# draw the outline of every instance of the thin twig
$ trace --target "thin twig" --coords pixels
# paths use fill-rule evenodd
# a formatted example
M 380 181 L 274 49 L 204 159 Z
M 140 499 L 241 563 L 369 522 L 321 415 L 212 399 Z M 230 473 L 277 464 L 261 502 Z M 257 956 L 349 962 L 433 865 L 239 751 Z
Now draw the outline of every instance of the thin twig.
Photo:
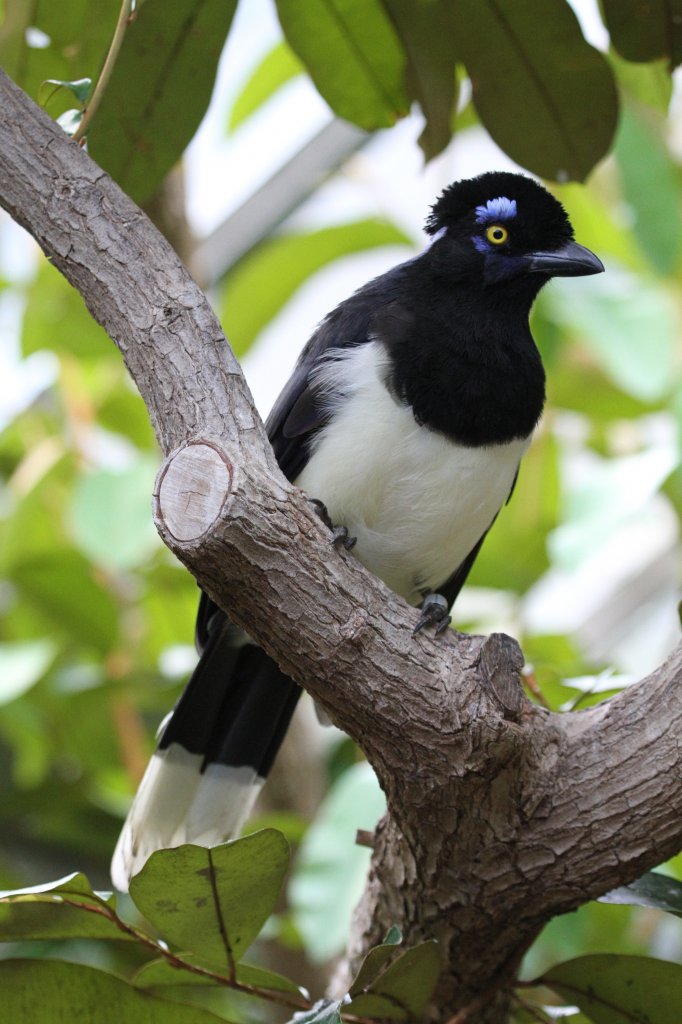
M 85 106 L 82 118 L 72 137 L 74 141 L 78 142 L 84 138 L 88 129 L 90 122 L 94 116 L 111 77 L 123 40 L 127 28 L 130 22 L 134 0 L 123 0 L 110 46 L 97 82 L 89 102 Z

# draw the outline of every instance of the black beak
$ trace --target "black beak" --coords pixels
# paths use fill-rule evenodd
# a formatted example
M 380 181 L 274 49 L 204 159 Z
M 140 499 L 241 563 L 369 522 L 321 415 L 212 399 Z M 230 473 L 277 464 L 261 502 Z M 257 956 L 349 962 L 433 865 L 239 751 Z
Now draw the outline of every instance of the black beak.
M 593 275 L 604 271 L 604 266 L 597 256 L 585 247 L 571 240 L 560 248 L 554 251 L 530 253 L 527 259 L 527 271 L 532 272 L 539 272 L 552 276 L 563 276 L 567 277 Z

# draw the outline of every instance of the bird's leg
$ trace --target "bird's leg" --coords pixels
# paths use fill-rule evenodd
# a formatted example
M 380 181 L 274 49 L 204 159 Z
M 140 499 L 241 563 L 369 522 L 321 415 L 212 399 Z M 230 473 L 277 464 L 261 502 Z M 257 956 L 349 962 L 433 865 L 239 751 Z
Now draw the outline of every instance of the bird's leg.
M 443 595 L 433 592 L 426 592 L 421 607 L 420 617 L 413 631 L 413 636 L 426 627 L 435 626 L 435 636 L 442 634 L 448 627 L 451 621 L 448 603 Z
M 313 498 L 311 502 L 315 507 L 318 514 L 325 525 L 329 528 L 332 533 L 332 545 L 337 548 L 343 546 L 345 550 L 350 551 L 356 544 L 357 538 L 350 535 L 346 526 L 342 526 L 335 525 L 332 521 L 326 506 L 322 500 Z

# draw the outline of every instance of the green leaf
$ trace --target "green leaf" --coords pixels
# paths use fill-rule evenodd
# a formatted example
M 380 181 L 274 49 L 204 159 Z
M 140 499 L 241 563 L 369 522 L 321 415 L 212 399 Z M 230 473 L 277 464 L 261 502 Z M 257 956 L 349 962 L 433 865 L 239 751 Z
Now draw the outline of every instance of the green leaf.
M 158 464 L 154 458 L 139 457 L 131 467 L 118 471 L 97 470 L 79 479 L 72 497 L 71 518 L 75 540 L 81 551 L 95 563 L 117 571 L 129 570 L 139 565 L 162 546 L 151 517 L 151 496 Z
M 33 686 L 45 673 L 55 657 L 56 649 L 54 644 L 46 639 L 32 641 L 0 643 L 0 705 L 10 702 L 20 696 Z
M 421 1017 L 436 987 L 442 968 L 442 963 L 437 943 L 432 940 L 420 944 L 408 950 L 386 968 L 361 993 L 354 995 L 348 1007 L 349 1012 L 357 1015 L 403 1021 Z
M 595 456 L 584 464 L 580 478 L 566 493 L 563 521 L 547 540 L 553 564 L 568 569 L 573 569 L 604 546 L 619 528 L 639 516 L 652 495 L 656 493 L 676 466 L 678 459 L 674 446 L 665 444 L 632 455 L 602 460 Z M 637 487 L 633 487 L 633 480 L 637 480 Z
M 658 273 L 665 275 L 673 273 L 679 260 L 682 223 L 680 207 L 678 170 L 669 152 L 665 137 L 666 123 L 662 117 L 646 117 L 645 112 L 631 104 L 624 104 L 615 150 L 625 199 L 634 216 L 634 233 L 645 255 Z M 646 152 L 646 160 L 641 159 Z
M 556 320 L 578 336 L 582 344 L 589 349 L 616 385 L 640 401 L 654 402 L 669 394 L 676 380 L 677 340 L 679 335 L 678 314 L 674 302 L 665 289 L 612 268 L 608 275 L 584 280 L 579 287 L 567 288 L 565 282 L 555 281 L 547 292 L 544 303 Z
M 278 973 L 257 966 L 243 963 L 237 965 L 237 980 L 241 983 L 272 991 L 302 995 L 305 991 L 290 979 Z
M 635 64 L 621 58 L 613 49 L 609 54 L 609 59 L 616 74 L 618 84 L 627 97 L 643 104 L 650 106 L 664 114 L 668 112 L 673 89 L 672 78 L 665 60 L 654 61 L 644 64 Z
M 399 37 L 407 57 L 406 82 L 410 98 L 418 102 L 426 119 L 426 124 L 419 141 L 427 160 L 433 158 L 447 146 L 452 136 L 452 123 L 458 94 L 455 70 L 456 55 L 453 45 L 453 28 L 450 16 L 451 5 L 449 0 L 433 0 L 429 3 L 416 3 L 412 0 L 382 0 Z
M 556 966 L 544 974 L 537 982 L 550 988 L 568 1001 L 576 1005 L 596 1024 L 678 1024 L 682 1018 L 682 965 L 645 957 L 597 954 L 578 958 Z
M 99 893 L 93 890 L 86 876 L 79 872 L 74 872 L 62 878 L 43 883 L 17 889 L 0 891 L 0 900 L 10 900 L 16 897 L 46 897 L 77 896 L 85 901 L 97 904 L 103 901 L 109 901 L 112 895 L 109 891 Z
M 75 873 L 60 880 L 9 892 L 0 892 L 0 941 L 4 942 L 24 940 L 50 940 L 73 938 L 129 941 L 131 937 L 120 930 L 110 918 L 85 908 L 100 907 L 105 903 L 113 910 L 114 902 L 111 893 L 97 893 L 93 891 L 86 877 L 80 873 Z M 79 907 L 71 906 L 68 900 L 85 906 Z
M 543 177 L 558 181 L 583 180 L 611 145 L 617 122 L 617 93 L 607 59 L 585 41 L 575 15 L 566 0 L 527 0 L 522 5 L 514 0 L 461 0 L 451 8 L 457 35 L 455 45 L 468 70 L 472 82 L 474 102 L 482 122 L 496 143 L 514 160 Z
M 372 829 L 385 810 L 385 800 L 370 766 L 363 762 L 352 767 L 331 787 L 299 849 L 288 891 L 295 923 L 305 942 L 308 955 L 316 962 L 323 962 L 343 950 L 350 925 L 354 905 L 362 894 L 370 858 L 370 850 L 355 844 L 356 831 L 361 828 Z
M 359 994 L 375 980 L 390 959 L 396 956 L 398 947 L 402 941 L 402 936 L 400 931 L 396 926 L 392 926 L 382 944 L 371 949 L 365 958 L 349 990 L 351 997 Z
M 173 966 L 167 959 L 157 959 L 142 966 L 137 972 L 134 978 L 135 985 L 140 988 L 191 986 L 214 986 L 221 983 L 211 977 Z M 240 963 L 236 969 L 236 980 L 241 983 L 269 991 L 284 992 L 301 996 L 302 990 L 294 982 L 280 974 L 250 964 Z M 181 954 L 181 959 L 189 964 L 205 968 L 229 981 L 224 965 L 210 964 L 191 954 Z
M 96 80 L 109 46 L 122 0 L 99 0 L 96 5 L 87 0 L 69 0 L 69 4 L 55 3 L 51 0 L 5 0 L 5 18 L 0 27 L 0 66 L 38 103 L 44 103 L 48 112 L 56 118 L 73 104 L 73 98 L 68 89 L 59 89 L 47 98 L 42 84 L 48 79 L 75 84 L 85 77 Z M 36 30 L 42 33 L 41 45 L 31 45 Z
M 276 0 L 277 11 L 287 42 L 303 63 L 318 90 L 336 114 L 368 130 L 390 126 L 410 110 L 404 83 L 405 56 L 391 24 L 378 0 L 295 0 Z
M 629 61 L 644 62 L 663 57 L 667 58 L 672 69 L 682 61 L 682 2 L 678 0 L 647 0 L 646 4 L 638 0 L 602 0 L 602 11 L 613 45 L 619 53 Z
M 43 82 L 41 88 L 44 93 L 51 94 L 52 90 L 49 87 L 63 88 L 67 90 L 83 105 L 86 103 L 92 87 L 92 79 L 88 78 L 84 78 L 72 81 L 50 78 Z
M 610 273 L 614 260 L 629 270 L 641 273 L 646 271 L 647 266 L 639 247 L 622 215 L 621 208 L 607 204 L 597 190 L 574 183 L 555 188 L 554 192 L 566 208 L 577 238 L 581 243 L 594 250 L 603 260 L 607 266 L 607 273 Z M 535 316 L 549 289 L 541 292 L 535 307 Z M 574 284 L 578 288 L 582 286 L 582 281 Z
M 89 153 L 138 204 L 148 200 L 177 161 L 193 136 L 208 107 L 222 50 L 236 7 L 236 0 L 172 0 L 147 0 L 139 6 L 136 17 L 127 30 L 111 78 L 88 134 Z
M 262 830 L 239 840 L 208 849 L 190 845 L 155 852 L 130 883 L 130 895 L 140 911 L 168 942 L 210 961 L 229 966 L 235 963 L 257 936 L 276 904 L 289 860 L 288 845 L 282 835 L 274 830 Z
M 75 551 L 65 548 L 27 557 L 12 566 L 14 580 L 21 594 L 41 611 L 46 618 L 62 631 L 74 637 L 85 647 L 91 647 L 104 653 L 116 644 L 119 629 L 118 608 L 110 594 L 93 579 L 91 567 L 84 558 Z
M 341 256 L 387 245 L 412 245 L 406 235 L 393 225 L 384 221 L 371 219 L 344 225 L 327 228 L 307 234 L 281 236 L 260 246 L 242 262 L 227 278 L 222 303 L 224 325 L 237 357 L 243 354 L 263 327 L 273 318 L 298 289 L 313 273 Z
M 600 898 L 599 902 L 613 904 L 620 904 L 641 906 L 662 910 L 677 916 L 682 916 L 682 883 L 674 878 L 657 872 L 648 872 L 633 882 L 619 887 L 607 893 Z
M 269 51 L 263 59 L 253 71 L 233 104 L 228 123 L 228 131 L 233 132 L 247 120 L 285 84 L 304 71 L 303 66 L 287 44 L 283 40 Z
M 120 434 L 130 439 L 137 448 L 157 450 L 154 432 L 145 405 L 138 393 L 134 392 L 126 387 L 118 389 L 105 400 L 98 410 L 98 423 L 109 431 Z
M 79 294 L 47 260 L 42 260 L 38 272 L 28 292 L 28 303 L 22 326 L 21 350 L 26 355 L 39 350 L 48 349 L 59 354 L 68 353 L 82 359 L 100 358 L 104 356 L 118 358 L 113 344 L 101 326 L 94 321 Z
M 53 960 L 33 960 L 10 959 L 0 962 L 0 987 L 2 991 L 2 1014 L 7 1021 L 37 1024 L 70 1024 L 76 1020 L 91 1024 L 184 1024 L 214 1024 L 225 1019 L 196 1006 L 188 1006 L 160 999 L 150 994 L 136 989 L 120 978 L 84 965 Z

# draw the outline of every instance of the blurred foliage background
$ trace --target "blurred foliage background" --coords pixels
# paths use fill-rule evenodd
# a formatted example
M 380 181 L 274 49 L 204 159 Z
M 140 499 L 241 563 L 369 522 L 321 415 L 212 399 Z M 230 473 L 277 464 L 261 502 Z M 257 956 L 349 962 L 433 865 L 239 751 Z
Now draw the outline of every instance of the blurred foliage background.
M 159 456 L 147 415 L 112 344 L 85 311 L 82 301 L 15 226 L 0 224 L 0 792 L 0 889 L 29 884 L 79 869 L 100 887 L 108 886 L 108 862 L 124 813 L 151 750 L 156 727 L 178 695 L 192 665 L 196 585 L 160 543 L 151 524 L 150 497 Z M 586 185 L 557 181 L 551 187 L 568 208 L 578 240 L 600 254 L 609 273 L 580 283 L 555 281 L 537 302 L 532 325 L 549 374 L 548 406 L 513 499 L 485 544 L 455 614 L 458 627 L 477 630 L 505 629 L 520 639 L 527 657 L 529 692 L 554 709 L 569 710 L 595 703 L 654 668 L 677 641 L 682 402 L 682 169 L 681 92 L 668 72 L 678 54 L 618 53 L 592 11 L 610 81 L 616 82 L 621 109 L 609 155 L 601 160 L 615 103 L 607 88 L 594 147 L 565 175 L 556 156 L 554 178 L 582 179 L 596 160 Z M 255 238 L 248 251 L 205 275 L 226 331 L 266 409 L 315 320 L 365 278 L 418 250 L 426 200 L 450 180 L 489 167 L 510 165 L 509 155 L 540 172 L 530 143 L 502 154 L 489 139 L 500 134 L 485 98 L 472 91 L 467 62 L 447 81 L 453 109 L 445 124 L 415 113 L 398 127 L 373 138 L 358 135 L 337 170 L 273 220 L 274 231 Z M 332 730 L 322 731 L 305 707 L 258 819 L 282 828 L 297 849 L 286 904 L 270 925 L 264 955 L 279 963 L 304 952 L 311 977 L 342 950 L 353 904 L 361 892 L 369 852 L 354 845 L 355 828 L 372 828 L 383 805 L 373 777 L 350 742 Z M 128 117 L 98 138 L 94 118 L 89 150 L 143 203 L 192 137 L 205 111 L 234 4 L 215 4 L 210 64 L 203 34 L 181 33 L 183 5 L 147 2 L 150 20 L 130 51 L 125 51 L 100 108 L 103 125 Z M 371 130 L 406 112 L 415 98 L 395 75 L 393 49 L 382 47 L 391 115 L 325 78 L 326 69 L 291 3 L 278 4 L 288 44 L 272 29 L 216 91 L 211 115 L 223 148 L 238 162 L 240 143 L 265 153 L 282 117 L 294 134 L 298 116 L 291 84 L 304 80 L 302 59 L 332 107 L 339 90 L 343 115 Z M 95 73 L 114 29 L 119 3 L 65 5 L 72 19 L 56 23 L 49 6 L 6 3 L 0 43 L 2 65 L 56 116 L 73 109 L 75 90 L 42 84 Z M 583 952 L 648 953 L 676 961 L 682 956 L 681 923 L 655 910 L 591 904 L 549 926 L 529 955 L 528 974 Z M 195 87 L 169 90 L 151 111 L 143 108 L 160 70 L 145 58 L 150 38 L 161 53 L 183 38 L 183 74 Z M 116 139 L 172 132 L 176 135 L 154 171 L 132 159 L 120 167 Z M 128 970 L 125 950 L 73 943 L 72 955 Z M 201 274 L 201 243 L 184 224 L 181 232 L 189 263 Z M 203 182 L 206 142 L 187 158 L 188 182 Z M 424 172 L 417 147 L 418 137 L 427 156 L 436 157 Z M 682 861 L 663 869 L 682 879 Z M 539 16 L 528 4 L 528 26 Z M 381 40 L 385 25 L 370 22 Z

